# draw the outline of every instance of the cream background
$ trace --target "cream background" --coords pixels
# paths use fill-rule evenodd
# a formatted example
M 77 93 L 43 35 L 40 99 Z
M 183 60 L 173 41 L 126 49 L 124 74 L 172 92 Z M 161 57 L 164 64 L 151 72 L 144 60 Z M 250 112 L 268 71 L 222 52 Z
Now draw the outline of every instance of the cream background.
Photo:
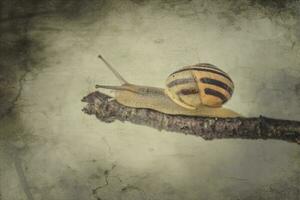
M 98 1 L 82 3 L 81 11 L 68 18 L 59 14 L 46 15 L 33 18 L 28 33 L 30 37 L 42 44 L 43 48 L 35 50 L 31 53 L 39 56 L 31 71 L 27 73 L 16 109 L 18 124 L 10 118 L 2 119 L 1 126 L 15 136 L 2 139 L 0 186 L 0 200 L 26 199 L 22 182 L 15 169 L 16 158 L 24 169 L 29 189 L 35 199 L 51 200 L 96 199 L 233 199 L 298 199 L 300 195 L 300 149 L 298 145 L 281 141 L 267 140 L 245 140 L 233 139 L 206 141 L 196 137 L 170 133 L 128 123 L 115 122 L 110 124 L 100 122 L 93 116 L 84 115 L 81 111 L 84 105 L 79 99 L 94 90 L 94 84 L 107 84 L 118 85 L 118 81 L 96 56 L 100 53 L 115 66 L 126 79 L 134 83 L 163 87 L 166 76 L 180 66 L 204 62 L 211 62 L 231 74 L 236 86 L 233 98 L 225 105 L 247 116 L 265 115 L 270 117 L 300 120 L 300 78 L 299 17 L 287 11 L 280 12 L 257 4 L 250 6 L 244 1 L 235 2 L 209 1 L 113 1 Z M 103 186 L 94 195 L 92 190 L 99 186 Z M 300 5 L 293 3 L 293 8 Z

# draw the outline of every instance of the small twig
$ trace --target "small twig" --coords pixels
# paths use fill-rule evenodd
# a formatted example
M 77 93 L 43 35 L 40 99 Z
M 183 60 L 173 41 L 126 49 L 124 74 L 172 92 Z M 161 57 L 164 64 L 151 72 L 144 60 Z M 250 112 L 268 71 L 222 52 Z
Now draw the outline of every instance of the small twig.
M 230 138 L 253 139 L 279 139 L 300 144 L 300 122 L 298 121 L 275 119 L 269 118 L 262 116 L 254 118 L 244 118 L 240 117 L 236 118 L 221 118 L 199 117 L 194 117 L 178 115 L 169 115 L 151 109 L 135 108 L 124 106 L 120 104 L 109 96 L 103 93 L 96 91 L 84 97 L 82 101 L 88 104 L 81 110 L 90 115 L 95 115 L 101 121 L 109 123 L 118 120 L 123 122 L 128 121 L 135 124 L 144 125 L 155 128 L 159 130 L 163 130 L 199 136 L 207 140 L 219 138 Z

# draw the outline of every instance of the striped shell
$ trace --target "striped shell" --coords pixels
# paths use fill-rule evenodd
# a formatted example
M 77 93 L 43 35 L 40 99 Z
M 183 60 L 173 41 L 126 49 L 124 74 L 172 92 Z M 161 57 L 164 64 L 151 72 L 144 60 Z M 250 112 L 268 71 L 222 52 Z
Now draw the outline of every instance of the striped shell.
M 200 107 L 204 105 L 212 107 L 220 107 L 231 98 L 234 90 L 234 84 L 232 80 L 229 75 L 220 69 L 213 65 L 206 63 L 200 63 L 198 64 L 184 67 L 180 69 L 169 75 L 166 81 L 166 88 L 165 93 L 176 103 L 186 108 L 191 109 L 195 109 Z

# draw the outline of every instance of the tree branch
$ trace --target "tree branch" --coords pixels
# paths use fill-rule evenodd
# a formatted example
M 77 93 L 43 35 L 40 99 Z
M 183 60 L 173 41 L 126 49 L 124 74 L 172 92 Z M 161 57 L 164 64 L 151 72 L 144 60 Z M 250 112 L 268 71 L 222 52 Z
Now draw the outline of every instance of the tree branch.
M 90 115 L 95 115 L 101 121 L 109 123 L 118 120 L 123 122 L 128 121 L 135 124 L 144 125 L 155 128 L 159 130 L 163 130 L 199 136 L 207 140 L 219 138 L 229 138 L 252 139 L 279 139 L 300 144 L 300 121 L 274 119 L 261 116 L 256 118 L 221 118 L 199 117 L 193 117 L 177 115 L 169 115 L 151 109 L 135 108 L 124 106 L 120 104 L 110 96 L 96 91 L 85 96 L 82 101 L 88 104 L 81 110 Z

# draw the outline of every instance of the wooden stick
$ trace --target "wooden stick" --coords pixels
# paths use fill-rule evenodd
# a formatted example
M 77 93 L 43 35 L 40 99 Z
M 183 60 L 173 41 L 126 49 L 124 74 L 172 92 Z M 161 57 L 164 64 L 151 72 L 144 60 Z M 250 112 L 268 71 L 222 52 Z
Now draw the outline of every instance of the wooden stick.
M 296 121 L 276 119 L 269 118 L 262 116 L 254 118 L 220 118 L 198 117 L 194 117 L 175 115 L 170 115 L 149 109 L 127 107 L 120 104 L 111 97 L 100 92 L 96 91 L 85 96 L 82 101 L 88 104 L 81 110 L 90 115 L 95 115 L 100 120 L 104 122 L 110 123 L 116 120 L 123 121 L 121 122 L 128 121 L 136 124 L 143 125 L 155 128 L 159 130 L 163 130 L 199 136 L 207 140 L 219 138 L 229 138 L 252 139 L 276 139 L 283 140 L 300 144 L 300 122 Z

